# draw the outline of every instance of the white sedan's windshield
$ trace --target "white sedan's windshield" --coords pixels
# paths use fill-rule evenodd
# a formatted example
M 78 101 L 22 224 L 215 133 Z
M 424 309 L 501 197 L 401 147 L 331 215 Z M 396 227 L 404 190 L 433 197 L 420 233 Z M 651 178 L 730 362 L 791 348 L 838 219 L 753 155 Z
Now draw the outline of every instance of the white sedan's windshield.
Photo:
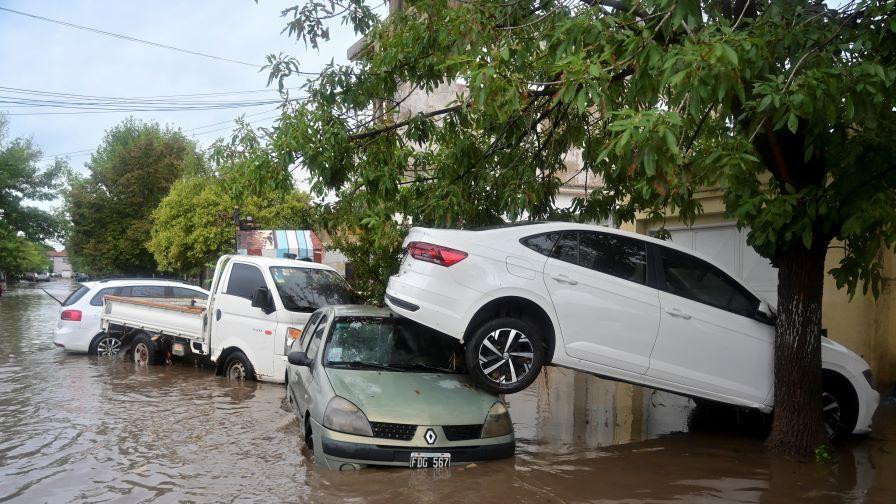
M 312 312 L 321 307 L 329 305 L 349 304 L 353 303 L 351 293 L 345 280 L 336 272 L 324 269 L 291 267 L 270 267 L 271 273 L 284 306 L 287 310 L 301 312 Z

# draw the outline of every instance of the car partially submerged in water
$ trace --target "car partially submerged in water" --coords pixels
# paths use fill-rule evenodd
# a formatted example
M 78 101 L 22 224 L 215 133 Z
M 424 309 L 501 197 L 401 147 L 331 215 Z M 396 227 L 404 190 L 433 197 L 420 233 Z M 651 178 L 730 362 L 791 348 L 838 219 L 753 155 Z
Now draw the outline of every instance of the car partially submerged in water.
M 345 305 L 321 308 L 312 315 L 299 340 L 293 343 L 288 356 L 287 395 L 304 427 L 304 438 L 317 463 L 331 469 L 357 469 L 365 465 L 403 466 L 413 468 L 434 468 L 513 456 L 515 445 L 513 428 L 507 408 L 497 396 L 475 387 L 465 368 L 462 346 L 455 340 L 407 319 L 397 317 L 386 309 L 364 306 Z

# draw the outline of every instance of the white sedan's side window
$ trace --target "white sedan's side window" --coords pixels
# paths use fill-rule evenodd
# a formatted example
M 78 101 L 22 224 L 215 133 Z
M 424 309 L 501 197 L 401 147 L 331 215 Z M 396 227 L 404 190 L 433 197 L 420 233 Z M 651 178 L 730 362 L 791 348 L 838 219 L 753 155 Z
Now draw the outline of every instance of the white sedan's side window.
M 590 232 L 579 232 L 579 265 L 592 270 L 633 282 L 647 284 L 647 254 L 644 242 L 633 238 L 606 233 Z
M 551 257 L 566 262 L 574 264 L 578 264 L 578 256 L 579 252 L 578 239 L 578 233 L 574 231 L 565 231 L 554 247 Z
M 722 271 L 701 259 L 662 246 L 661 255 L 664 280 L 663 290 L 676 295 L 747 317 L 753 317 L 759 300 Z

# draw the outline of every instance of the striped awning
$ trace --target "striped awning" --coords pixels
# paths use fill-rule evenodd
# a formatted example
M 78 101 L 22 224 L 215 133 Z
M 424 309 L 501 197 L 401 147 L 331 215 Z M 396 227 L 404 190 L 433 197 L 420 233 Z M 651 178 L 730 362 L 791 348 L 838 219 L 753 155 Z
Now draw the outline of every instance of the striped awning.
M 323 249 L 321 242 L 311 230 L 240 230 L 238 234 L 238 253 L 245 255 L 252 255 L 283 258 L 286 254 L 293 254 L 299 259 L 310 259 L 316 262 L 321 262 Z

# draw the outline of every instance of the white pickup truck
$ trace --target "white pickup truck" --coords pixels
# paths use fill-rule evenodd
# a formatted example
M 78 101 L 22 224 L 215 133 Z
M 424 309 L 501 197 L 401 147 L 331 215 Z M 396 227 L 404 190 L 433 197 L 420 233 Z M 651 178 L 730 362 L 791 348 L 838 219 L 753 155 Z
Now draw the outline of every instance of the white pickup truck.
M 109 334 L 118 336 L 124 345 L 130 345 L 135 363 L 143 365 L 156 364 L 174 355 L 209 359 L 216 367 L 217 372 L 233 379 L 253 379 L 284 383 L 287 364 L 285 354 L 293 340 L 298 338 L 311 313 L 321 306 L 351 303 L 352 295 L 346 282 L 334 269 L 321 264 L 291 259 L 248 256 L 225 255 L 218 260 L 208 300 L 197 305 L 197 300 L 159 300 L 105 296 L 101 327 Z

